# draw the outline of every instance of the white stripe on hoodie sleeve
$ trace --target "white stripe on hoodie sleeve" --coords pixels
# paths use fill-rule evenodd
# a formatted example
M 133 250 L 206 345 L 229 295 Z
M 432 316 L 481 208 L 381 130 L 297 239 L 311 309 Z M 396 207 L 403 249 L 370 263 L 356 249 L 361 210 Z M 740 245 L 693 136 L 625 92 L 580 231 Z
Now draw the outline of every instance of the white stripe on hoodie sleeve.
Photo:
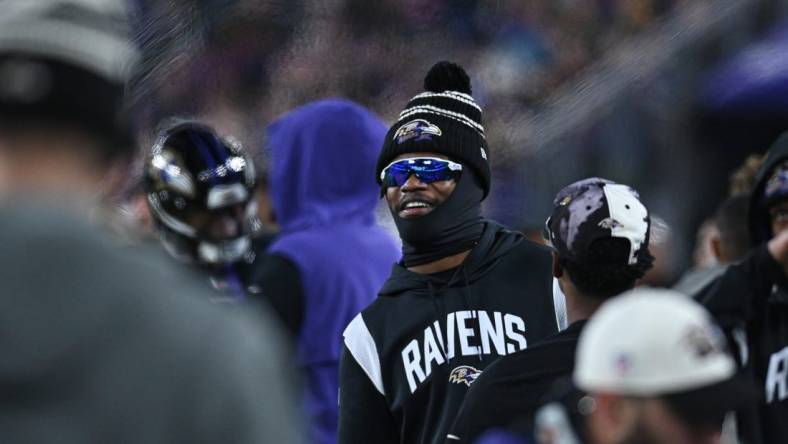
M 363 319 L 360 312 L 348 325 L 343 334 L 345 345 L 358 364 L 362 368 L 378 391 L 383 395 L 385 395 L 382 379 L 381 369 L 379 357 L 376 345 Z
M 564 331 L 567 327 L 566 298 L 559 286 L 558 278 L 553 278 L 553 299 L 558 331 Z

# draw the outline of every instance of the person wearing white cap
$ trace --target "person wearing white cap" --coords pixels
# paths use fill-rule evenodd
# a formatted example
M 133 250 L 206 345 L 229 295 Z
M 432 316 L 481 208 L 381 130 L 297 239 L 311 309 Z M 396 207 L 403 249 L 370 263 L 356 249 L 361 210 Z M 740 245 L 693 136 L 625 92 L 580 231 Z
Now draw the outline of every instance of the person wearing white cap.
M 683 294 L 669 290 L 640 288 L 605 303 L 589 322 L 579 340 L 573 383 L 583 394 L 574 393 L 563 400 L 563 405 L 554 402 L 541 409 L 536 417 L 536 434 L 539 442 L 587 442 L 596 444 L 653 443 L 719 443 L 724 416 L 750 400 L 752 393 L 744 381 L 735 377 L 736 364 L 725 348 L 725 338 L 705 309 Z

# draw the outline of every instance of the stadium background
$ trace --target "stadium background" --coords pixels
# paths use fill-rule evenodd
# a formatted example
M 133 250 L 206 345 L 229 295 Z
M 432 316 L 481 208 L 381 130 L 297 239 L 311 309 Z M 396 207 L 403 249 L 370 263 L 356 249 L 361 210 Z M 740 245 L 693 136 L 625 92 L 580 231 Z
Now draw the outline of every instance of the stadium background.
M 257 154 L 264 153 L 266 124 L 285 111 L 318 97 L 345 96 L 370 108 L 390 123 L 411 96 L 420 91 L 423 75 L 435 61 L 445 59 L 460 63 L 470 72 L 475 97 L 485 111 L 484 118 L 492 154 L 493 189 L 485 205 L 487 216 L 537 236 L 550 208 L 550 198 L 564 185 L 585 176 L 602 176 L 635 186 L 659 220 L 653 233 L 660 264 L 650 277 L 654 284 L 670 284 L 691 264 L 696 230 L 726 193 L 728 175 L 748 153 L 762 152 L 788 123 L 788 0 L 328 0 L 324 1 L 190 0 L 159 2 L 132 0 L 136 38 L 144 51 L 143 65 L 128 90 L 143 146 L 148 142 L 158 119 L 175 114 L 201 116 L 224 131 L 235 135 Z

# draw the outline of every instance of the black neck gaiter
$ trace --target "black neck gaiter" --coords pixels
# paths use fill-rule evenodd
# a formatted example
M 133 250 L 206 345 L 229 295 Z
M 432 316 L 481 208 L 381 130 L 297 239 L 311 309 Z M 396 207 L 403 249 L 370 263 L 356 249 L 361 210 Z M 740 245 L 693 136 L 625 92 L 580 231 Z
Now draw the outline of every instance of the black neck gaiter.
M 475 182 L 472 171 L 466 169 L 461 176 L 455 188 L 446 200 L 425 216 L 409 219 L 399 218 L 397 210 L 391 210 L 396 225 L 403 243 L 402 249 L 404 266 L 409 267 L 429 263 L 472 248 L 483 232 L 483 220 L 481 216 L 481 202 L 484 190 Z

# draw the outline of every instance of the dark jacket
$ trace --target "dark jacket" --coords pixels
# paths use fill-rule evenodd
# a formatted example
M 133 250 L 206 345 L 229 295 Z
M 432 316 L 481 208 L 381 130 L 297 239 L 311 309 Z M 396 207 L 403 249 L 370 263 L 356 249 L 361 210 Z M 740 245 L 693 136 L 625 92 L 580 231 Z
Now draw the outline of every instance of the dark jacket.
M 395 265 L 377 300 L 352 321 L 344 333 L 345 347 L 340 374 L 340 443 L 442 443 L 468 389 L 485 368 L 498 357 L 516 352 L 557 332 L 556 303 L 552 295 L 551 260 L 547 250 L 490 221 L 486 221 L 482 236 L 461 267 L 434 275 L 412 273 L 401 265 Z
M 750 207 L 750 228 L 753 245 L 756 249 L 742 262 L 732 266 L 718 279 L 697 295 L 698 300 L 706 306 L 715 316 L 728 335 L 735 356 L 742 365 L 743 371 L 753 379 L 760 392 L 760 402 L 754 414 L 744 414 L 740 421 L 743 438 L 748 442 L 782 443 L 788 440 L 788 280 L 782 267 L 771 257 L 765 244 L 771 237 L 770 218 L 763 201 L 764 188 L 774 169 L 781 162 L 788 159 L 788 135 L 784 135 L 770 150 L 752 193 Z
M 252 238 L 252 246 L 249 252 L 237 262 L 212 266 L 205 269 L 197 268 L 198 273 L 206 269 L 211 286 L 218 291 L 219 295 L 214 298 L 215 301 L 224 302 L 239 302 L 248 298 L 257 301 L 261 299 L 261 290 L 256 278 L 260 273 L 266 250 L 275 238 L 274 234 L 262 233 Z
M 0 314 L 2 359 L 0 363 L 0 427 L 3 443 L 217 443 L 299 442 L 294 414 L 295 407 L 276 332 L 265 323 L 254 322 L 235 306 L 210 304 L 210 292 L 201 280 L 192 280 L 164 255 L 115 246 L 72 212 L 30 207 L 0 210 Z
M 583 320 L 573 323 L 565 330 L 533 346 L 509 356 L 502 357 L 489 366 L 469 390 L 447 438 L 447 443 L 473 443 L 486 431 L 493 428 L 510 426 L 516 421 L 529 423 L 556 381 L 570 376 L 574 367 L 576 346 L 581 332 L 587 321 Z

